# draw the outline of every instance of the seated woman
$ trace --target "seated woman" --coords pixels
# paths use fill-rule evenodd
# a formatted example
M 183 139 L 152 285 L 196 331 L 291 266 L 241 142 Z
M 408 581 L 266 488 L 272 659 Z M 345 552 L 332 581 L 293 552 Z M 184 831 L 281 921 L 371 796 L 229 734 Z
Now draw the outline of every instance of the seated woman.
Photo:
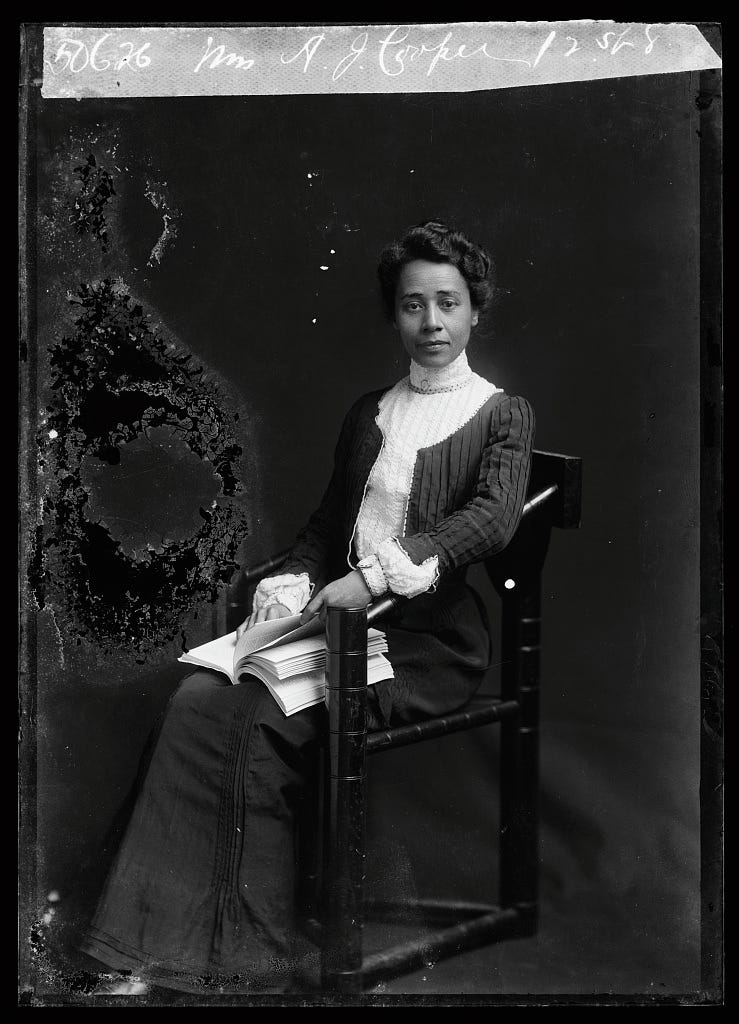
M 328 605 L 358 606 L 389 592 L 409 598 L 379 623 L 387 636 L 394 677 L 369 688 L 370 728 L 380 728 L 452 711 L 466 703 L 478 688 L 492 657 L 485 613 L 464 578 L 468 565 L 502 551 L 517 527 L 526 495 L 534 428 L 533 412 L 525 399 L 510 396 L 470 369 L 465 349 L 490 295 L 490 259 L 480 247 L 441 223 L 427 221 L 384 249 L 378 266 L 382 299 L 410 361 L 410 372 L 393 386 L 360 397 L 346 416 L 336 449 L 333 475 L 319 507 L 300 533 L 280 574 L 260 582 L 245 629 L 263 619 L 302 612 L 303 619 L 324 613 Z M 174 694 L 143 763 L 136 806 L 83 949 L 109 966 L 172 987 L 191 991 L 285 989 L 311 948 L 301 942 L 294 914 L 296 816 L 312 774 L 324 722 L 321 705 L 286 718 L 262 683 L 254 679 L 234 687 L 218 673 L 200 670 L 185 678 Z

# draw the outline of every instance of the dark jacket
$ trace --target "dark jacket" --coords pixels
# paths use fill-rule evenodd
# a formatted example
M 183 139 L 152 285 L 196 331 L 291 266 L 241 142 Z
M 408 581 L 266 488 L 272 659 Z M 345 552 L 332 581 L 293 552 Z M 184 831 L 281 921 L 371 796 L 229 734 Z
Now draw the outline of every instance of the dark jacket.
M 534 415 L 527 400 L 497 392 L 468 421 L 446 439 L 417 453 L 401 546 L 417 565 L 437 554 L 440 577 L 434 589 L 403 603 L 377 623 L 385 631 L 395 677 L 372 686 L 368 695 L 368 727 L 375 729 L 440 715 L 464 706 L 481 684 L 493 654 L 486 610 L 477 594 L 464 583 L 467 566 L 502 551 L 515 532 L 525 502 L 534 434 Z M 356 552 L 349 547 L 367 482 L 383 441 L 376 418 L 383 389 L 361 397 L 346 416 L 336 448 L 333 474 L 320 505 L 298 536 L 281 573 L 307 572 L 317 589 L 342 576 L 356 565 Z
M 462 576 L 467 566 L 502 551 L 515 533 L 526 496 L 534 434 L 534 412 L 526 400 L 499 392 L 492 395 L 468 422 L 446 439 L 418 452 L 407 510 L 405 534 L 399 542 L 415 564 L 437 555 L 441 580 Z M 321 502 L 298 537 L 281 572 L 292 573 L 306 572 L 318 587 L 347 573 L 357 564 L 356 552 L 349 547 L 368 478 L 382 444 L 382 434 L 375 420 L 384 389 L 362 396 L 351 408 L 344 421 L 336 448 L 333 474 Z

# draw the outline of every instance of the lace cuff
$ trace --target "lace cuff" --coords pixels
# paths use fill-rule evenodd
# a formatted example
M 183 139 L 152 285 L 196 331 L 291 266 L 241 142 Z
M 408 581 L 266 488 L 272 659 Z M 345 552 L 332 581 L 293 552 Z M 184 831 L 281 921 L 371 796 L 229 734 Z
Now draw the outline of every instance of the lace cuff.
M 409 598 L 424 593 L 434 587 L 439 578 L 439 558 L 435 555 L 427 558 L 419 565 L 415 564 L 401 546 L 396 538 L 389 538 L 378 547 L 376 555 L 389 587 L 392 592 Z
M 361 572 L 372 597 L 379 597 L 386 593 L 388 589 L 388 582 L 377 555 L 373 554 L 359 561 L 357 567 Z
M 253 611 L 258 611 L 279 603 L 288 608 L 292 614 L 297 614 L 302 611 L 311 596 L 312 586 L 307 572 L 298 575 L 286 574 L 265 578 L 259 583 L 254 594 Z

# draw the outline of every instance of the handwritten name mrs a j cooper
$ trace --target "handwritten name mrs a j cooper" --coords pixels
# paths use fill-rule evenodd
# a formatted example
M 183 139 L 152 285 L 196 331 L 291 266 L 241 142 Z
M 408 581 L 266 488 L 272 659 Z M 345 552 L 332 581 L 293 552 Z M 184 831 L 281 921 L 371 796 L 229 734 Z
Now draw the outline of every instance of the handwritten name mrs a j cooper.
M 572 35 L 560 36 L 554 29 L 549 32 L 535 51 L 526 56 L 490 52 L 490 42 L 479 44 L 453 42 L 454 32 L 450 30 L 437 42 L 430 45 L 424 41 L 418 45 L 408 41 L 412 29 L 406 26 L 394 27 L 384 38 L 371 42 L 369 30 L 362 31 L 352 40 L 349 51 L 334 66 L 331 77 L 336 82 L 362 58 L 376 59 L 382 73 L 389 77 L 401 77 L 413 63 L 426 64 L 426 75 L 430 77 L 439 63 L 478 57 L 535 68 L 546 54 L 569 57 L 589 45 L 612 57 L 625 48 L 643 48 L 645 54 L 650 54 L 658 37 L 653 33 L 653 25 L 642 25 L 643 34 L 632 24 L 618 32 L 609 29 L 582 43 Z M 209 35 L 203 55 L 194 67 L 194 71 L 223 66 L 250 69 L 255 65 L 255 60 L 226 50 L 224 44 L 216 44 Z M 320 64 L 314 62 L 326 39 L 326 32 L 312 35 L 294 54 L 281 54 L 280 61 L 282 65 L 295 65 L 304 73 Z

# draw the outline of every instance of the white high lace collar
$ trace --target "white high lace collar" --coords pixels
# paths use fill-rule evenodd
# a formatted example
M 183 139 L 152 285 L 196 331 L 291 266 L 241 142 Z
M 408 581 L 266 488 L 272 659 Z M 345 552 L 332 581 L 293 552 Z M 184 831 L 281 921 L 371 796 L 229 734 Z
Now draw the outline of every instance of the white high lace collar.
M 442 367 L 424 367 L 412 359 L 410 364 L 409 387 L 414 391 L 425 394 L 429 394 L 456 390 L 465 386 L 469 381 L 473 374 L 468 362 L 465 349 L 453 362 Z
M 420 372 L 433 390 L 422 392 L 412 388 L 410 375 L 405 377 L 381 397 L 375 421 L 382 435 L 382 445 L 367 480 L 352 539 L 359 558 L 363 559 L 378 551 L 387 539 L 404 536 L 418 453 L 442 442 L 464 426 L 499 388 L 471 370 L 463 353 L 451 365 L 430 371 L 426 368 L 410 366 L 413 376 Z

